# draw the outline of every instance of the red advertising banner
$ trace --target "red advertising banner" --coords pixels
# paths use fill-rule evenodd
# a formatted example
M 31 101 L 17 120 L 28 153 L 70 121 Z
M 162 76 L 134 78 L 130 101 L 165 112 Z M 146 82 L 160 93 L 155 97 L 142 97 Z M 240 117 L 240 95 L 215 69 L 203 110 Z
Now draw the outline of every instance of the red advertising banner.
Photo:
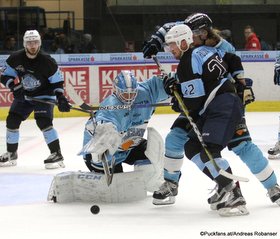
M 0 105 L 1 107 L 5 107 L 10 106 L 13 100 L 13 95 L 10 91 L 10 90 L 4 87 L 3 84 L 0 84 Z
M 121 70 L 130 70 L 134 74 L 138 81 L 143 81 L 149 78 L 153 75 L 160 74 L 160 73 L 156 65 L 127 65 L 117 66 L 113 65 L 115 66 L 99 66 L 99 100 L 101 101 L 112 93 L 112 81 L 117 75 Z

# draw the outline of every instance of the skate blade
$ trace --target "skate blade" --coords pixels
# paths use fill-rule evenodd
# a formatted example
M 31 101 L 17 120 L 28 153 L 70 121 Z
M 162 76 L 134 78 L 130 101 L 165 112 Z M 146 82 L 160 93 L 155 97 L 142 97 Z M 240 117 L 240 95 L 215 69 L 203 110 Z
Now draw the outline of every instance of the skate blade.
M 249 213 L 249 212 L 246 207 L 245 205 L 239 205 L 239 206 L 232 208 L 222 208 L 218 210 L 219 215 L 223 217 L 240 216 L 248 215 Z
M 268 159 L 275 160 L 280 160 L 280 152 L 279 154 L 271 155 L 273 154 L 268 154 Z
M 279 207 L 280 205 L 280 198 L 278 199 L 273 203 L 276 203 Z
M 64 161 L 60 161 L 60 162 L 49 163 L 45 164 L 45 168 L 48 169 L 54 169 L 61 168 L 65 168 L 65 166 L 63 162 Z
M 210 204 L 210 209 L 214 211 L 218 210 L 217 209 L 217 207 L 218 205 L 223 203 L 228 199 L 229 194 L 227 192 L 228 195 L 224 196 L 223 200 L 221 200 L 215 203 Z
M 170 205 L 175 203 L 175 196 L 171 196 L 165 199 L 155 199 L 154 197 L 153 201 L 153 204 L 156 205 Z
M 5 163 L 0 163 L 0 167 L 10 167 L 18 165 L 17 164 L 17 160 L 10 160 L 12 161 L 3 162 Z

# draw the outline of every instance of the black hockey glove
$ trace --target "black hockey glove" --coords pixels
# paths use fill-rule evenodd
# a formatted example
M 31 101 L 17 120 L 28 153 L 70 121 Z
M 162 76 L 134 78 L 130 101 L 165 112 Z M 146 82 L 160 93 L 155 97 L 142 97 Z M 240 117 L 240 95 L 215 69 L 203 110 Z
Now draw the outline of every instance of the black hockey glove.
M 13 94 L 14 98 L 19 99 L 23 99 L 24 97 L 24 92 L 23 88 L 21 84 L 17 85 L 16 85 L 12 88 L 11 89 L 11 90 Z
M 244 106 L 251 103 L 255 101 L 255 98 L 254 93 L 252 87 L 253 83 L 252 79 L 248 78 L 245 78 L 245 81 L 246 85 L 244 85 L 241 83 L 237 81 L 237 83 L 235 83 L 235 85 L 237 92 L 238 95 L 242 101 Z
M 274 73 L 274 83 L 275 85 L 279 85 L 280 87 L 280 64 L 278 63 L 275 64 Z
M 153 54 L 154 55 L 155 55 L 160 51 L 162 47 L 160 42 L 155 38 L 151 38 L 149 41 L 145 41 L 143 44 L 143 48 L 142 50 L 144 58 L 151 58 Z
M 24 92 L 23 87 L 19 80 L 19 78 L 15 78 L 9 85 L 10 86 L 8 86 L 13 94 L 14 98 L 19 99 L 23 99 L 24 97 Z
M 166 76 L 164 77 L 163 81 L 165 92 L 169 95 L 174 96 L 174 90 L 179 91 L 177 92 L 181 94 L 181 88 L 180 84 L 177 79 L 176 74 L 173 72 L 170 73 Z
M 171 107 L 173 111 L 181 113 L 182 112 L 183 112 L 181 108 L 177 99 L 175 98 L 177 97 L 172 97 L 171 102 L 172 106 Z
M 60 92 L 56 92 L 55 95 L 56 93 L 57 101 L 57 105 L 60 112 L 69 112 L 71 108 L 71 104 L 70 106 L 69 102 L 64 95 Z

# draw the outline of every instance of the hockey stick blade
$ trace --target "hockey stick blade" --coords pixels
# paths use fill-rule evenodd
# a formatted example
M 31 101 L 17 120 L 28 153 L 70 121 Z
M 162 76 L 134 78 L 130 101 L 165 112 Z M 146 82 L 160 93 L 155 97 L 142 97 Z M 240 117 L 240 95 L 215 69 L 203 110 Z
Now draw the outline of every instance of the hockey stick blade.
M 177 99 L 180 106 L 188 120 L 192 127 L 201 145 L 206 153 L 209 160 L 213 165 L 218 172 L 222 175 L 230 179 L 244 182 L 248 182 L 250 180 L 247 178 L 231 174 L 227 172 L 221 168 L 219 166 L 214 159 L 212 155 L 208 150 L 206 145 L 203 140 L 200 132 L 197 126 L 190 115 L 189 116 L 189 112 L 179 93 L 178 93 L 176 89 L 175 88 L 173 92 L 176 99 Z M 162 74 L 167 75 L 161 64 L 158 59 L 154 54 L 152 57 Z
M 65 88 L 67 92 L 69 97 L 73 100 L 75 104 L 79 106 L 81 108 L 87 110 L 97 110 L 95 109 L 84 102 L 81 98 L 77 93 L 72 85 L 68 83 Z
M 27 99 L 33 101 L 42 103 L 52 105 L 57 105 L 57 102 L 54 101 L 50 101 L 37 98 L 26 96 Z M 74 110 L 86 113 L 91 113 L 91 111 L 90 110 L 86 110 L 81 108 L 77 108 L 72 106 L 70 106 L 71 110 Z
M 241 181 L 242 182 L 249 182 L 249 179 L 245 177 L 240 176 L 232 174 L 229 173 L 222 169 L 221 169 L 217 172 L 219 172 L 219 174 L 223 175 L 223 176 L 233 180 Z

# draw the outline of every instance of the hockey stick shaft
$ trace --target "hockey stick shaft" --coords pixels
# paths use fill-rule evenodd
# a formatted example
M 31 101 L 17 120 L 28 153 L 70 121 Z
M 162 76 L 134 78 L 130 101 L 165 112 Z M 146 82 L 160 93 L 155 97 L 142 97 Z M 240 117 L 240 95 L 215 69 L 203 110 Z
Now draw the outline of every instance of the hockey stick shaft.
M 166 102 L 151 104 L 152 103 L 142 104 L 122 105 L 118 105 L 98 106 L 91 106 L 85 103 L 81 98 L 76 92 L 72 85 L 68 84 L 66 86 L 66 90 L 68 94 L 68 95 L 73 101 L 73 102 L 81 108 L 87 110 L 125 110 L 125 109 L 129 110 L 133 108 L 142 108 L 157 107 L 161 107 L 170 106 L 172 105 L 168 102 Z
M 50 101 L 36 98 L 27 96 L 27 99 L 30 100 L 37 102 L 38 102 L 51 105 L 56 105 L 58 104 L 54 101 Z M 77 108 L 72 106 L 70 106 L 72 111 L 73 110 L 74 110 L 86 113 L 90 113 L 91 115 L 91 111 L 90 110 L 86 110 L 81 108 Z
M 247 178 L 231 174 L 227 172 L 221 168 L 219 166 L 214 159 L 203 140 L 202 136 L 197 126 L 190 115 L 188 110 L 182 98 L 176 89 L 175 88 L 173 92 L 176 99 L 177 99 L 180 106 L 188 120 L 194 131 L 197 137 L 207 156 L 209 160 L 213 165 L 215 168 L 219 173 L 220 174 L 230 179 L 235 180 L 246 182 L 247 182 L 250 180 Z M 167 75 L 161 64 L 158 60 L 156 56 L 152 56 L 153 59 L 157 65 L 162 74 Z
M 103 153 L 101 157 L 101 161 L 103 166 L 105 177 L 106 175 L 106 182 L 108 186 L 110 186 L 112 182 L 113 178 L 113 167 L 111 167 L 112 172 L 111 170 L 110 172 L 110 168 L 108 162 L 108 156 L 107 158 L 108 151 L 107 151 Z

